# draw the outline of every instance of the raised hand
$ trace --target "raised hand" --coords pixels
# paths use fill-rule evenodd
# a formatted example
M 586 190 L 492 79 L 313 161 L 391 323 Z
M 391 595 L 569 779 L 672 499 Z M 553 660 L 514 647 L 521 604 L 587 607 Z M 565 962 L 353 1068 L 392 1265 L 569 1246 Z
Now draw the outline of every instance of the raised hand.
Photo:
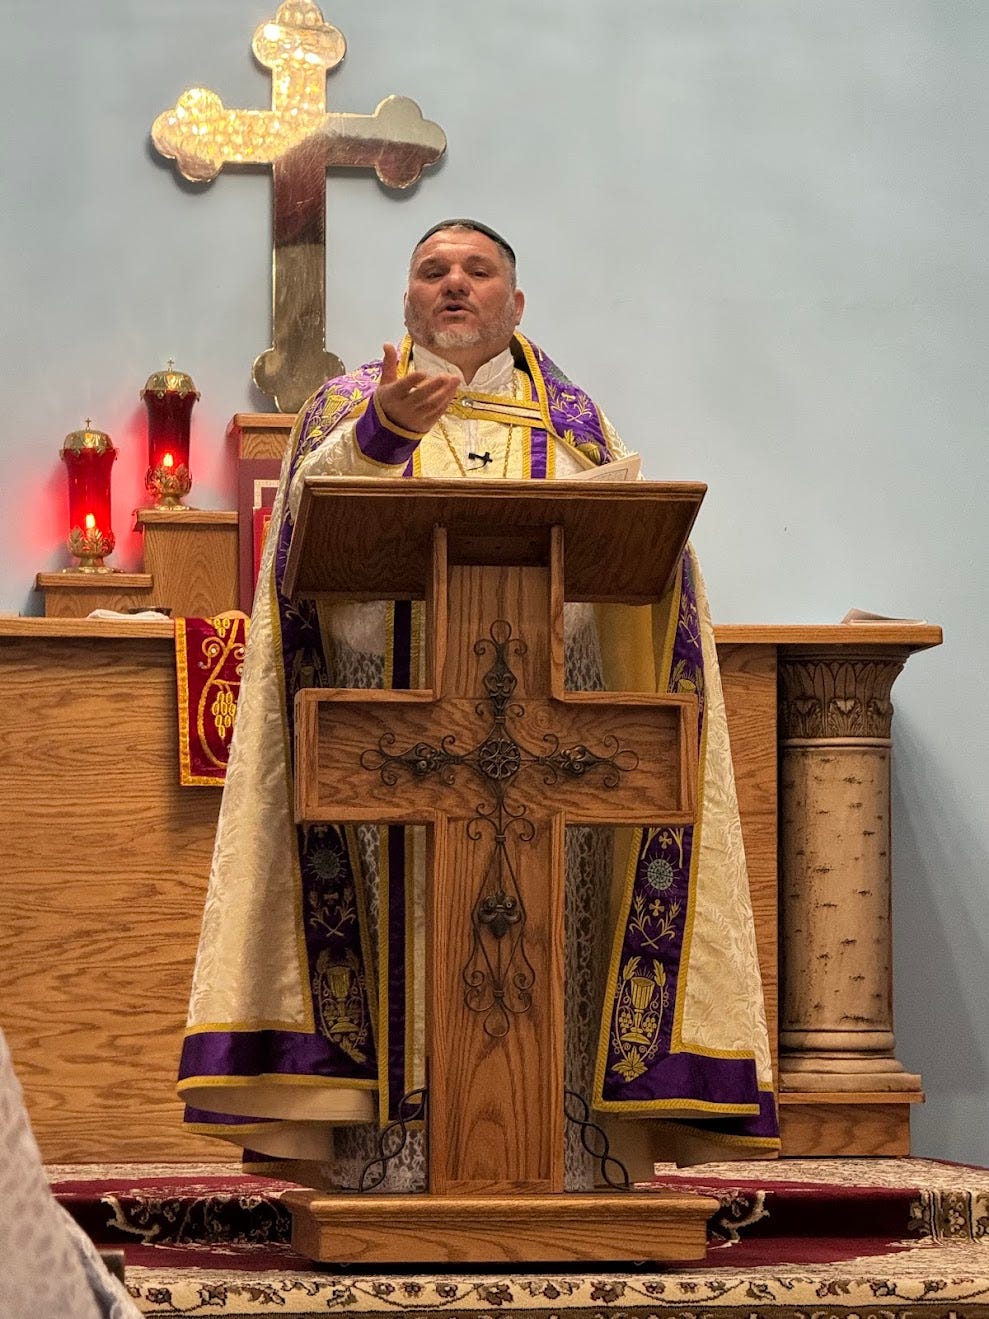
M 397 375 L 398 353 L 394 344 L 386 343 L 383 347 L 383 358 L 381 380 L 375 394 L 379 407 L 387 419 L 398 428 L 418 434 L 425 434 L 436 423 L 446 410 L 462 382 L 457 376 L 446 374 L 431 376 L 414 371 L 401 378 Z

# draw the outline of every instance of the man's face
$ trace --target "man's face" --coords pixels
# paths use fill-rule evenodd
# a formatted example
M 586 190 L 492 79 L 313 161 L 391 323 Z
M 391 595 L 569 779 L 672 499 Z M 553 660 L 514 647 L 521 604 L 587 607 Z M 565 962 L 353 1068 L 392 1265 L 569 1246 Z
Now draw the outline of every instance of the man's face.
M 445 355 L 459 366 L 462 357 L 477 365 L 506 349 L 521 318 L 524 302 L 523 294 L 515 288 L 508 260 L 497 244 L 481 232 L 451 229 L 439 231 L 424 242 L 413 254 L 405 300 L 405 322 L 414 342 Z

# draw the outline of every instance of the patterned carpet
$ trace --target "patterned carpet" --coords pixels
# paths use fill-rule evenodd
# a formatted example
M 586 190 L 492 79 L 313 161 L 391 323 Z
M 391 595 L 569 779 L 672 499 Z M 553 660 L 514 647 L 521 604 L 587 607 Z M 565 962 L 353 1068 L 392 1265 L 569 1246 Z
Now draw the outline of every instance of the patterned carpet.
M 853 1319 L 989 1319 L 989 1170 L 924 1160 L 856 1159 L 710 1165 L 689 1172 L 661 1169 L 654 1185 L 702 1191 L 719 1199 L 722 1209 L 710 1220 L 708 1257 L 702 1264 L 632 1267 L 517 1266 L 466 1273 L 461 1266 L 397 1275 L 393 1269 L 315 1266 L 291 1252 L 288 1214 L 278 1200 L 291 1183 L 244 1176 L 239 1165 L 51 1167 L 47 1170 L 58 1198 L 100 1244 L 125 1248 L 127 1287 L 147 1316 L 363 1315 L 445 1316 L 565 1316 L 622 1319 L 758 1319 Z

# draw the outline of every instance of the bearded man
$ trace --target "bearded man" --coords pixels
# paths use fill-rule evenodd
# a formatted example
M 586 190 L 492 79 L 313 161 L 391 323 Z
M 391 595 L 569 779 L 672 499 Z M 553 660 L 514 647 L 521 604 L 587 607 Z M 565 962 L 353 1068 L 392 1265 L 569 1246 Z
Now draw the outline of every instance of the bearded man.
M 403 1093 L 422 1083 L 422 839 L 419 830 L 294 826 L 290 753 L 294 694 L 303 685 L 416 687 L 420 632 L 417 607 L 403 602 L 324 607 L 285 599 L 280 584 L 304 481 L 309 476 L 433 477 L 475 480 L 567 478 L 629 456 L 610 423 L 588 396 L 517 330 L 524 307 L 513 250 L 501 236 L 477 221 L 454 219 L 431 228 L 413 249 L 405 298 L 406 340 L 384 346 L 383 358 L 322 386 L 304 408 L 293 430 L 261 569 L 194 981 L 179 1086 L 194 1128 L 231 1139 L 263 1154 L 320 1163 L 323 1179 L 353 1185 L 355 1168 L 372 1155 L 376 1124 L 389 1121 Z M 568 687 L 696 691 L 700 700 L 699 819 L 695 827 L 568 831 L 566 1083 L 610 1119 L 641 1117 L 644 1123 L 612 1122 L 651 1158 L 769 1157 L 779 1149 L 767 1033 L 717 660 L 701 575 L 689 549 L 668 597 L 650 609 L 567 604 L 565 625 Z M 630 959 L 662 946 L 667 1007 L 648 1039 L 631 1045 L 621 1023 Z M 414 1138 L 392 1168 L 386 1190 L 422 1186 L 422 1155 Z M 585 1186 L 591 1174 L 575 1137 L 567 1150 L 567 1185 Z M 324 1009 L 343 992 L 346 1012 Z

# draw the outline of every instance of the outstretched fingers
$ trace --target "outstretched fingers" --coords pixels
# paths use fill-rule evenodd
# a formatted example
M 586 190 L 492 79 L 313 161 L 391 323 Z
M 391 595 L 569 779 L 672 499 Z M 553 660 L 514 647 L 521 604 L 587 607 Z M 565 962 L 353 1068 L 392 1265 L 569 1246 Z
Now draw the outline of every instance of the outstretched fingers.
M 383 357 L 380 384 L 384 385 L 392 383 L 397 379 L 398 353 L 396 345 L 386 342 L 383 346 Z
M 454 398 L 461 381 L 454 375 L 441 375 L 429 376 L 422 372 L 413 372 L 397 379 L 397 355 L 392 345 L 386 344 L 383 360 L 381 382 L 376 392 L 378 404 L 387 419 L 395 426 L 414 433 L 424 434 L 438 421 Z

